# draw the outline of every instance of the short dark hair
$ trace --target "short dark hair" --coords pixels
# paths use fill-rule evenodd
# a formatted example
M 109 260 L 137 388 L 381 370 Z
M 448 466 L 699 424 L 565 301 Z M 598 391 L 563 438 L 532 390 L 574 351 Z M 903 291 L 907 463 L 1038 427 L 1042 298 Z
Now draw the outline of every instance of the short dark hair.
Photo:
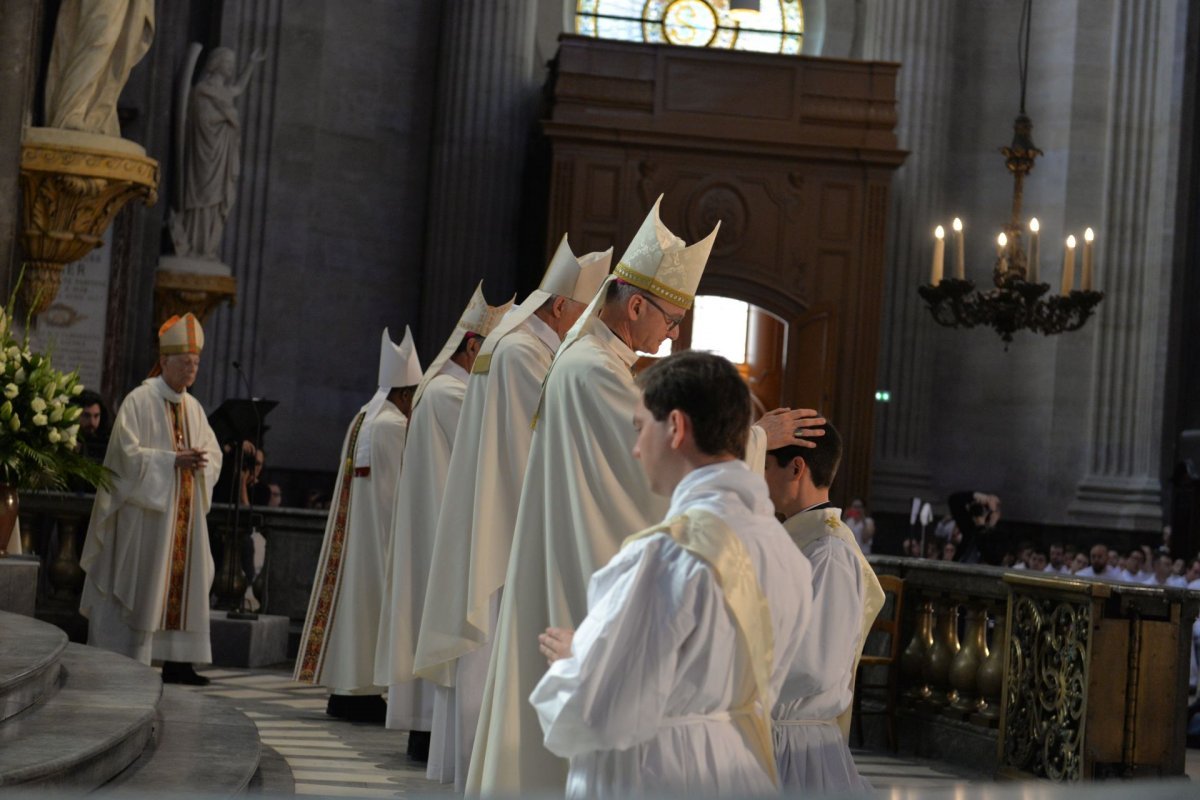
M 460 341 L 455 351 L 451 354 L 451 358 L 461 355 L 465 353 L 468 345 L 472 338 L 476 338 L 478 334 L 471 332 L 467 332 Z
M 655 363 L 638 376 L 637 383 L 643 392 L 643 402 L 656 421 L 663 421 L 673 409 L 686 413 L 692 423 L 695 443 L 699 450 L 709 456 L 730 455 L 744 459 L 751 420 L 751 405 L 749 389 L 732 363 L 723 357 L 706 352 L 688 350 L 673 354 Z
M 799 457 L 805 462 L 811 474 L 814 486 L 818 488 L 828 488 L 832 483 L 839 468 L 843 450 L 842 440 L 837 430 L 831 422 L 827 421 L 823 427 L 824 435 L 808 439 L 815 447 L 805 447 L 797 445 L 789 445 L 769 451 L 769 455 L 773 456 L 780 467 L 786 466 L 795 458 Z

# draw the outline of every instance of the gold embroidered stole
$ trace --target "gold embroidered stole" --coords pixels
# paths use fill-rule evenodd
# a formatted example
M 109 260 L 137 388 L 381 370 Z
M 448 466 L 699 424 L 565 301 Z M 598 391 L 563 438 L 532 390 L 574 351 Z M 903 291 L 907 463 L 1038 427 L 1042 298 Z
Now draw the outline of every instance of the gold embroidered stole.
M 184 629 L 187 615 L 187 591 L 191 576 L 188 567 L 190 548 L 195 478 L 192 469 L 178 470 L 178 486 L 171 548 L 168 566 L 168 577 L 164 607 L 163 629 L 169 631 L 179 631 Z M 190 439 L 182 403 L 167 402 L 167 410 L 172 426 L 175 448 L 178 452 L 190 446 Z
M 774 783 L 778 785 L 770 716 L 770 682 L 774 659 L 774 635 L 769 606 L 744 543 L 722 519 L 707 511 L 691 510 L 661 524 L 632 535 L 625 540 L 623 546 L 658 533 L 666 533 L 683 548 L 709 565 L 722 589 L 726 605 L 734 619 L 741 640 L 746 649 L 754 680 L 754 691 L 742 706 L 731 710 L 733 721 L 748 738 L 755 753 Z
M 851 677 L 851 689 L 856 679 L 858 666 L 867 637 L 876 618 L 885 603 L 886 597 L 873 569 L 862 552 L 849 528 L 841 521 L 839 510 L 825 508 L 809 512 L 802 512 L 784 522 L 784 526 L 796 545 L 802 550 L 821 537 L 828 535 L 842 540 L 850 546 L 858 561 L 866 590 L 861 631 Z M 853 708 L 852 704 L 836 718 L 844 737 L 848 742 Z M 808 515 L 820 514 L 820 521 Z M 814 609 L 814 613 L 820 613 L 820 609 Z
M 326 635 L 335 613 L 340 582 L 351 497 L 351 485 L 355 472 L 353 460 L 358 437 L 366 415 L 360 412 L 354 422 L 345 452 L 346 456 L 336 493 L 336 501 L 331 513 L 333 528 L 322 554 L 323 572 L 318 575 L 308 619 L 309 624 L 297 658 L 296 680 L 300 682 L 315 683 L 323 665 Z

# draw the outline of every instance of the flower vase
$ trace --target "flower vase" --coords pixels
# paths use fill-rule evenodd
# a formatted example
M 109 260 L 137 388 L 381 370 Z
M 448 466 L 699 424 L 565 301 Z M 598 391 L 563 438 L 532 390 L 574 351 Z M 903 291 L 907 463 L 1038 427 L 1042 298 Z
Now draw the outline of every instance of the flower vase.
M 0 557 L 7 555 L 10 539 L 15 529 L 19 511 L 18 493 L 16 488 L 7 484 L 0 483 Z

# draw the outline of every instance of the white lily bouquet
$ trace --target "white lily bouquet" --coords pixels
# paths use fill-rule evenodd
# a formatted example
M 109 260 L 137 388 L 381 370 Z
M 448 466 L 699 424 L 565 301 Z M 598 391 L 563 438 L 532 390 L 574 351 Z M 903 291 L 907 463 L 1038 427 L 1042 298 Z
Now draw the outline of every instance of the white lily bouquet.
M 77 440 L 81 410 L 74 400 L 84 389 L 77 371 L 65 374 L 53 368 L 49 355 L 30 350 L 28 332 L 18 339 L 12 325 L 16 290 L 6 306 L 0 310 L 0 483 L 22 490 L 66 488 L 71 480 L 81 479 L 95 486 L 107 483 L 106 470 L 80 453 Z

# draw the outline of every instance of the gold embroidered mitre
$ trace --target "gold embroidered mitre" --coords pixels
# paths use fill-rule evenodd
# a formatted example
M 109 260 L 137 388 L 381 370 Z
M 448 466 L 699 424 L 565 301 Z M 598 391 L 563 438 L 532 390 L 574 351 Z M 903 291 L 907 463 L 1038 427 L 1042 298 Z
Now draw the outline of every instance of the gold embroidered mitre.
M 387 389 L 419 385 L 423 374 L 410 328 L 406 325 L 404 338 L 399 346 L 392 342 L 387 328 L 383 330 L 380 352 L 378 379 L 378 388 Z
M 690 246 L 670 231 L 661 221 L 659 209 L 664 196 L 660 195 L 626 250 L 614 271 L 616 277 L 681 308 L 688 309 L 692 307 L 697 289 L 720 227 L 720 221 L 706 238 Z
M 513 298 L 501 306 L 489 306 L 486 301 L 482 292 L 482 282 L 480 282 L 443 347 L 425 372 L 414 395 L 413 407 L 416 407 L 430 381 L 439 374 L 442 368 L 457 349 L 464 336 L 470 334 L 481 337 L 486 337 L 497 327 L 501 320 L 513 305 Z
M 204 348 L 204 333 L 199 321 L 192 313 L 188 312 L 181 317 L 177 315 L 170 318 L 160 327 L 158 335 L 160 355 L 189 354 L 199 354 Z

